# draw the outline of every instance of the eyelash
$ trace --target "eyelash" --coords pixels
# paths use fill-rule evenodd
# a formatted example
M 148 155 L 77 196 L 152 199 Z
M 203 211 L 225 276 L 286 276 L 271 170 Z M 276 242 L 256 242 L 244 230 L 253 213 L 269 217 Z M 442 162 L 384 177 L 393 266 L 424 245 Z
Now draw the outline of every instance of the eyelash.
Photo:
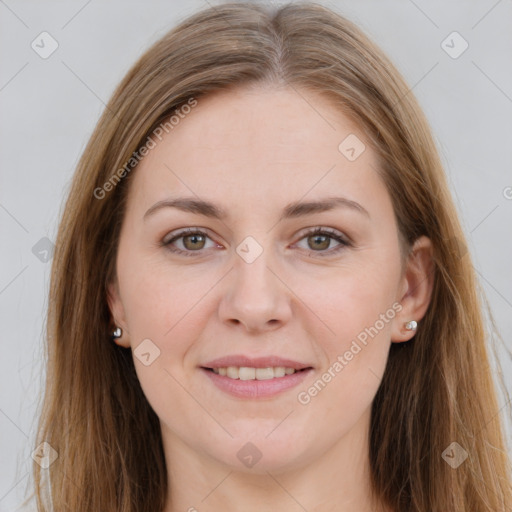
M 322 251 L 315 251 L 311 250 L 310 253 L 314 253 L 321 257 L 330 256 L 337 253 L 347 247 L 351 246 L 350 242 L 335 231 L 328 228 L 316 227 L 303 234 L 299 241 L 313 235 L 325 235 L 335 240 L 341 244 L 333 249 Z M 192 228 L 188 228 L 181 231 L 167 241 L 162 241 L 161 245 L 165 247 L 172 252 L 186 256 L 194 256 L 195 252 L 199 253 L 203 251 L 200 250 L 196 251 L 186 251 L 170 246 L 175 241 L 190 235 L 201 235 L 211 239 L 206 232 L 199 229 Z

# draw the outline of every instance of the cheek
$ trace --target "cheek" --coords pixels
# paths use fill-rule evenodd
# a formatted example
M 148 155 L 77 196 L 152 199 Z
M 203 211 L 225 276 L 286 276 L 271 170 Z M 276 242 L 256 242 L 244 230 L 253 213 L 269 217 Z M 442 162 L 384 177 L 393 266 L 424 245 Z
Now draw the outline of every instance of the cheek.
M 200 338 L 200 334 L 207 320 L 214 312 L 206 309 L 210 306 L 206 296 L 208 290 L 213 287 L 218 280 L 203 269 L 180 271 L 167 264 L 151 261 L 135 261 L 135 256 L 131 261 L 127 259 L 119 271 L 120 280 L 123 284 L 121 292 L 126 299 L 124 306 L 133 350 L 143 339 L 150 338 L 161 351 L 160 364 L 165 362 L 167 368 L 175 368 L 183 363 L 183 358 L 193 341 Z
M 209 305 L 205 292 L 214 285 L 215 280 L 206 278 L 197 280 L 185 272 L 178 272 L 162 266 L 148 263 L 133 267 L 127 260 L 123 292 L 126 299 L 125 310 L 136 373 L 145 396 L 159 416 L 165 415 L 171 405 L 179 404 L 180 409 L 184 411 L 195 404 L 180 383 L 187 383 L 195 368 L 187 364 L 194 359 L 188 356 L 196 341 L 201 338 L 207 319 L 214 313 L 208 309 Z M 138 356 L 149 352 L 150 356 L 145 358 Z M 142 269 L 133 273 L 133 268 Z
M 391 329 L 396 313 L 397 304 L 395 292 L 400 274 L 400 268 L 392 254 L 382 254 L 376 257 L 339 269 L 324 280 L 312 279 L 307 288 L 316 290 L 308 303 L 322 321 L 317 323 L 320 327 L 314 330 L 316 344 L 322 347 L 325 357 L 325 362 L 317 379 L 312 387 L 302 389 L 303 395 L 298 397 L 301 404 L 316 403 L 314 407 L 319 413 L 328 409 L 342 421 L 349 422 L 357 418 L 370 404 L 376 393 L 386 366 L 391 340 Z M 335 403 L 342 408 L 332 407 Z
M 313 381 L 297 390 L 297 402 L 306 417 L 322 423 L 326 439 L 350 431 L 370 407 L 380 385 L 386 367 L 389 351 L 391 322 L 396 313 L 384 294 L 379 296 L 358 285 L 362 282 L 353 282 L 353 288 L 344 281 L 346 294 L 325 294 L 322 299 L 325 305 L 324 313 L 319 315 L 335 334 L 330 333 L 326 336 L 326 330 L 322 328 L 322 333 L 317 332 L 315 343 L 322 347 L 326 362 L 318 372 Z
M 322 344 L 328 348 L 330 353 L 348 349 L 352 340 L 360 335 L 364 342 L 364 331 L 376 325 L 382 340 L 391 333 L 391 321 L 395 315 L 395 311 L 392 307 L 396 300 L 396 293 L 400 272 L 400 268 L 393 256 L 384 253 L 379 256 L 369 255 L 352 261 L 335 269 L 331 269 L 320 278 L 316 275 L 301 279 L 297 283 L 300 295 L 316 314 L 326 328 L 323 332 Z M 386 315 L 384 321 L 382 315 Z

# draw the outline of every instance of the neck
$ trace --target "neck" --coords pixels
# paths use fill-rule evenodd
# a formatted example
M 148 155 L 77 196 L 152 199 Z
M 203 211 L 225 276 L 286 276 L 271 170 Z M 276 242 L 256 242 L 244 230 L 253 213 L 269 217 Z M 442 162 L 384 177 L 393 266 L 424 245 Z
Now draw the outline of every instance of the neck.
M 326 446 L 324 453 L 312 455 L 301 454 L 301 463 L 297 462 L 290 470 L 282 471 L 278 467 L 260 468 L 257 473 L 241 471 L 197 452 L 183 443 L 171 432 L 162 427 L 162 431 L 168 471 L 168 498 L 164 512 L 211 512 L 221 510 L 228 512 L 243 510 L 247 512 L 274 512 L 281 509 L 290 512 L 355 512 L 389 512 L 384 506 L 371 500 L 368 449 L 369 409 L 357 425 L 333 446 Z

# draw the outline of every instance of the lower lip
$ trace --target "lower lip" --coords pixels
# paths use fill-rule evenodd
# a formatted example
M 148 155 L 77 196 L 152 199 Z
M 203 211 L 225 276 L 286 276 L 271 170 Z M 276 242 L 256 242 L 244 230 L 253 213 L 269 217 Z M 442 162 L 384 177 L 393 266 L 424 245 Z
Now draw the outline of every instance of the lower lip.
M 213 371 L 202 368 L 201 369 L 219 389 L 235 397 L 255 399 L 272 397 L 301 383 L 312 370 L 311 368 L 281 377 L 264 380 L 246 380 L 234 379 L 214 373 Z

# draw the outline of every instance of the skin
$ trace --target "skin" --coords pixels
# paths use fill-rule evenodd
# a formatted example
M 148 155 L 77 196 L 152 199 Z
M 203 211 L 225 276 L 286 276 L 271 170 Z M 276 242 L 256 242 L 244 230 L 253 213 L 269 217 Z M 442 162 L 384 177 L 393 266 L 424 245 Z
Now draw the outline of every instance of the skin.
M 110 284 L 108 301 L 115 323 L 124 330 L 117 344 L 134 349 L 147 338 L 161 351 L 148 367 L 134 356 L 135 367 L 143 391 L 160 420 L 169 478 L 169 493 L 165 511 L 301 511 L 374 512 L 386 508 L 370 499 L 368 449 L 370 408 L 384 372 L 391 343 L 407 342 L 415 333 L 404 329 L 404 322 L 423 318 L 432 292 L 432 246 L 426 237 L 416 241 L 412 255 L 402 265 L 397 227 L 390 197 L 377 171 L 379 163 L 362 130 L 316 93 L 258 86 L 233 89 L 198 99 L 198 105 L 146 155 L 132 177 L 118 253 L 116 281 Z M 231 354 L 276 355 L 306 363 L 315 370 L 298 386 L 267 399 L 237 399 L 216 388 L 198 367 L 215 358 Z M 356 336 L 377 321 L 396 302 L 402 308 L 329 382 L 307 405 L 298 402 L 298 393 L 311 387 L 351 345 Z M 147 210 L 161 200 L 178 196 L 191 196 L 216 203 L 227 211 L 228 218 L 220 220 L 170 207 L 162 208 L 143 219 Z M 319 200 L 331 196 L 342 196 L 360 204 L 368 214 L 346 206 L 279 221 L 282 211 L 290 202 Z M 337 149 L 342 139 L 354 133 L 367 147 L 355 161 L 350 161 Z M 264 251 L 250 265 L 235 250 L 248 235 L 254 238 Z M 258 448 L 262 458 L 250 469 L 239 460 L 236 453 L 249 441 Z M 180 238 L 167 248 L 160 243 L 187 226 L 207 231 L 206 239 Z M 344 247 L 332 237 L 319 241 L 306 230 L 317 227 L 330 228 L 353 241 Z M 190 256 L 171 253 L 170 246 L 189 252 Z

